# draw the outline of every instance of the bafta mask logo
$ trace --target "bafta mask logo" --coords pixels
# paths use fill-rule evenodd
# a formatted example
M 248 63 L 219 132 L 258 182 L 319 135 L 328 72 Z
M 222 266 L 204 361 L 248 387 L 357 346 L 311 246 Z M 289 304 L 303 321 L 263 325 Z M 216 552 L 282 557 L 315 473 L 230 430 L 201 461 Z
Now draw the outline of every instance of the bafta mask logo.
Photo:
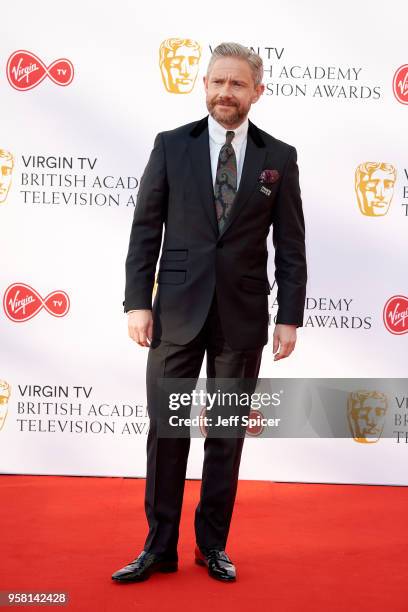
M 0 380 L 0 431 L 3 429 L 7 415 L 8 411 L 8 404 L 10 396 L 11 386 L 4 380 Z
M 201 55 L 201 47 L 197 42 L 190 39 L 169 38 L 163 41 L 160 46 L 159 55 L 159 64 L 163 82 L 167 91 L 171 93 L 183 94 L 190 93 L 194 86 L 198 72 L 199 62 Z
M 12 154 L 8 151 L 0 149 L 0 204 L 5 203 L 10 189 L 14 164 L 14 159 Z
M 394 166 L 388 163 L 374 162 L 366 162 L 358 166 L 355 173 L 355 189 L 360 210 L 363 215 L 370 216 L 384 216 L 388 211 L 393 196 L 396 177 L 396 170 Z
M 347 408 L 347 415 L 349 427 L 355 441 L 361 443 L 376 443 L 380 438 L 384 429 L 385 418 L 388 407 L 387 399 L 385 393 L 374 391 L 362 391 L 351 392 L 348 397 Z

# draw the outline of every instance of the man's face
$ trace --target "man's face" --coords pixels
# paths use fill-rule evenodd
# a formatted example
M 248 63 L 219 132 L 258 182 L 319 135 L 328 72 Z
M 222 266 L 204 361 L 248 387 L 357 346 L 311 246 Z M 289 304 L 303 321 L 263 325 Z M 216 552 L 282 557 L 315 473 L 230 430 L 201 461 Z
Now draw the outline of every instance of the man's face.
M 386 405 L 384 400 L 379 398 L 369 397 L 363 401 L 362 406 L 354 408 L 352 412 L 352 418 L 354 425 L 354 437 L 367 442 L 377 442 L 381 435 L 384 425 L 386 410 Z
M 263 83 L 255 87 L 251 69 L 247 61 L 242 59 L 230 57 L 216 59 L 208 76 L 204 77 L 207 109 L 212 117 L 227 129 L 238 127 L 246 117 L 252 104 L 258 100 L 264 90 Z
M 357 191 L 361 212 L 368 216 L 381 216 L 387 213 L 390 205 L 394 190 L 395 178 L 394 174 L 385 170 L 377 169 L 371 173 L 363 176 L 358 186 Z
M 173 51 L 168 50 L 161 68 L 164 83 L 168 91 L 175 93 L 189 93 L 193 88 L 198 71 L 200 54 L 199 49 L 195 49 L 191 47 L 184 46 L 180 46 Z
M 11 159 L 7 159 L 0 157 L 0 203 L 4 203 L 7 197 L 11 182 L 13 163 Z

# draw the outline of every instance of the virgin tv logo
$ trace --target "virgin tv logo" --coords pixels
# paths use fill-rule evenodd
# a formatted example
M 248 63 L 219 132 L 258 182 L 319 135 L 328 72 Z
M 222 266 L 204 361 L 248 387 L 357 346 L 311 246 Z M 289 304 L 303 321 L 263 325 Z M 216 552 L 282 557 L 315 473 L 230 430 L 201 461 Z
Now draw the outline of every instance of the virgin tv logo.
M 74 67 L 70 60 L 63 58 L 58 59 L 53 62 L 47 67 L 41 59 L 31 52 L 23 50 L 17 50 L 8 59 L 6 70 L 9 83 L 14 89 L 21 91 L 29 90 L 37 86 L 47 77 L 56 84 L 62 86 L 67 86 L 72 82 L 74 75 Z
M 43 299 L 38 292 L 29 285 L 22 283 L 14 283 L 7 288 L 4 294 L 3 305 L 6 316 L 11 320 L 15 322 L 21 322 L 29 320 L 38 314 L 43 308 L 50 314 L 56 317 L 62 317 L 66 315 L 69 310 L 70 304 L 69 296 L 65 291 L 57 290 L 50 293 Z

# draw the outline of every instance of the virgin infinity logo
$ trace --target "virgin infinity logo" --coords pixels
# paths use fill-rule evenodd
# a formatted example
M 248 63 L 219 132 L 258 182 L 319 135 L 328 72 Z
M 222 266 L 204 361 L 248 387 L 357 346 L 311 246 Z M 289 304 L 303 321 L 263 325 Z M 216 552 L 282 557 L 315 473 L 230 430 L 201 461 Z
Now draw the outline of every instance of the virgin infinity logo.
M 393 91 L 396 98 L 400 103 L 404 104 L 408 104 L 408 63 L 399 67 L 395 73 L 393 80 Z
M 12 87 L 20 91 L 29 90 L 40 84 L 47 76 L 56 84 L 62 86 L 67 86 L 72 82 L 74 74 L 74 69 L 73 65 L 68 59 L 62 58 L 54 61 L 48 67 L 34 54 L 28 51 L 22 50 L 17 50 L 9 58 L 7 64 L 7 77 L 9 82 Z
M 383 319 L 386 329 L 391 333 L 398 335 L 404 334 L 408 332 L 408 297 L 401 295 L 395 295 L 388 299 L 384 307 L 383 314 Z
M 21 322 L 26 321 L 34 317 L 43 307 L 52 315 L 56 317 L 62 317 L 66 315 L 69 310 L 70 305 L 70 301 L 66 292 L 59 290 L 51 292 L 43 299 L 38 292 L 28 285 L 23 283 L 14 283 L 7 288 L 4 295 L 3 302 L 4 311 L 9 319 L 15 322 Z

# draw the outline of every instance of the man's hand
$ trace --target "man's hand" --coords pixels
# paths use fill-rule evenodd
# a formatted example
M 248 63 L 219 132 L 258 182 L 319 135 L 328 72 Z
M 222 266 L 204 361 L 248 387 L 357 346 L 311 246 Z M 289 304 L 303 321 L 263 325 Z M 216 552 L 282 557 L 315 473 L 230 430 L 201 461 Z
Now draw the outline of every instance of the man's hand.
M 128 315 L 128 332 L 130 337 L 141 346 L 148 347 L 152 338 L 153 322 L 152 311 L 147 309 L 148 310 L 141 310 L 130 312 Z
M 297 325 L 276 324 L 274 333 L 273 338 L 273 345 L 274 361 L 284 358 L 290 355 L 294 349 L 296 342 L 296 335 Z

